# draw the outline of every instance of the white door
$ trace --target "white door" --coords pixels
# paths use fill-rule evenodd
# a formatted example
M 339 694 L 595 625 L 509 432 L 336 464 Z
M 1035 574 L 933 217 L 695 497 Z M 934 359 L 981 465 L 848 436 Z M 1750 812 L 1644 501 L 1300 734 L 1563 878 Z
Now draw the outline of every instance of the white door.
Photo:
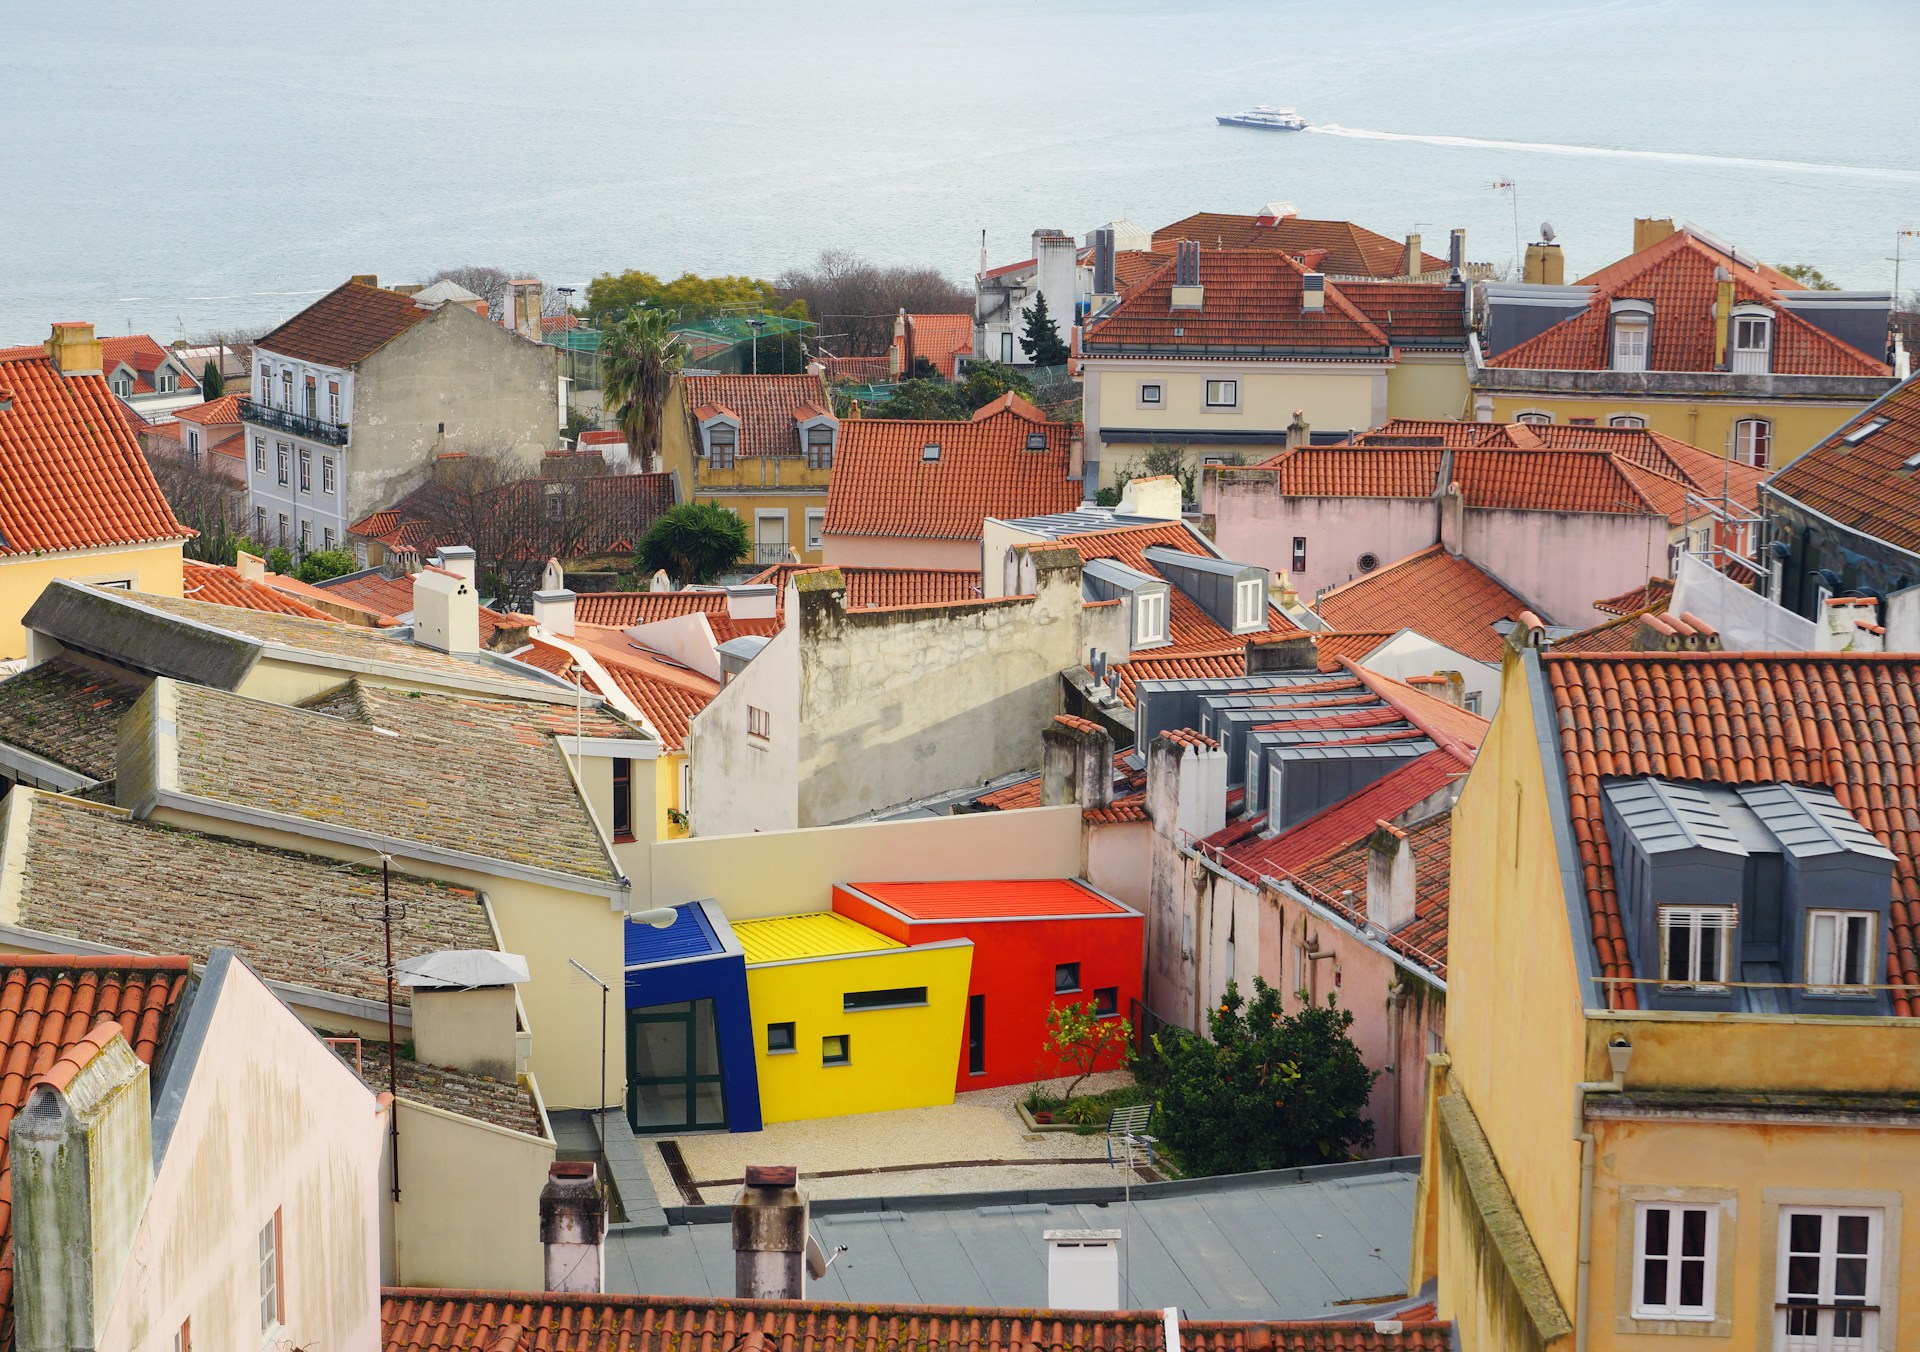
M 762 513 L 756 517 L 756 562 L 763 566 L 784 563 L 787 559 L 787 515 L 783 513 Z
M 1781 1209 L 1778 1255 L 1775 1346 L 1778 1352 L 1865 1352 L 1878 1347 L 1877 1327 L 1880 1281 L 1881 1211 L 1861 1208 L 1802 1207 Z

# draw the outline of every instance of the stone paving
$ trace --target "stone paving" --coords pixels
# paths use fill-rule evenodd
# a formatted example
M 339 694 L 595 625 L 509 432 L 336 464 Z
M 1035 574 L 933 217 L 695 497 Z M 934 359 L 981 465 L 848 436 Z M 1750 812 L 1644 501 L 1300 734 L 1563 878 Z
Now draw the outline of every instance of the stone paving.
M 1014 1110 L 1030 1086 L 1020 1085 L 963 1093 L 950 1105 L 774 1124 L 754 1133 L 704 1133 L 674 1137 L 704 1203 L 731 1203 L 747 1164 L 795 1164 L 814 1198 L 864 1197 L 1114 1184 L 1117 1173 L 1107 1163 L 1103 1136 L 1062 1132 L 1028 1132 Z M 669 1206 L 685 1203 L 658 1148 L 643 1141 L 641 1153 L 662 1203 Z M 1124 1071 L 1090 1077 L 1081 1092 L 1096 1092 L 1127 1082 Z

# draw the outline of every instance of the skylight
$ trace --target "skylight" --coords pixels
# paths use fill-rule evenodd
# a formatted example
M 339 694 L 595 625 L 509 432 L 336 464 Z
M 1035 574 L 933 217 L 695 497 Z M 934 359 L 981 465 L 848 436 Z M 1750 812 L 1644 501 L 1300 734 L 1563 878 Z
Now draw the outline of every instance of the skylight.
M 1849 446 L 1857 447 L 1870 437 L 1887 426 L 1887 420 L 1883 418 L 1875 418 L 1843 435 L 1842 441 Z
M 924 445 L 921 454 L 922 462 L 938 462 L 942 449 L 938 443 L 929 443 Z

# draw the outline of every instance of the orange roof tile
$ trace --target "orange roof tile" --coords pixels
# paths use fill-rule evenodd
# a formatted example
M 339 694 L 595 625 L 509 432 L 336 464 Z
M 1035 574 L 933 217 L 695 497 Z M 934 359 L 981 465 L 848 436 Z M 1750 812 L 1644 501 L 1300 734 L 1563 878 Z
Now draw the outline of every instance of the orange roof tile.
M 1436 544 L 1325 593 L 1317 612 L 1336 629 L 1392 631 L 1408 628 L 1480 662 L 1500 663 L 1505 637 L 1491 627 L 1494 621 L 1516 619 L 1528 604 L 1469 560 Z
M 1396 634 L 1398 630 L 1385 631 L 1318 631 L 1314 633 L 1314 642 L 1321 672 L 1339 669 L 1339 659 L 1346 658 L 1358 662 Z
M 850 565 L 839 566 L 847 585 L 846 605 L 851 609 L 886 608 L 949 603 L 980 598 L 982 591 L 980 573 L 972 569 L 943 569 Z M 781 564 L 769 568 L 749 579 L 750 583 L 776 586 L 776 607 L 783 611 L 785 588 L 794 573 L 804 570 L 805 565 Z
M 122 417 L 122 407 L 101 376 L 62 376 L 45 355 L 0 362 L 0 554 L 21 554 L 139 543 L 183 541 L 193 535 L 174 516 L 154 478 L 136 437 Z
M 1154 232 L 1152 242 L 1154 250 L 1171 256 L 1179 240 L 1195 240 L 1205 250 L 1232 249 L 1276 250 L 1301 257 L 1310 251 L 1323 251 L 1323 269 L 1334 276 L 1390 279 L 1404 274 L 1405 244 L 1348 221 L 1209 213 L 1197 213 Z M 1422 271 L 1438 271 L 1447 268 L 1447 260 L 1423 252 Z
M 1842 526 L 1911 552 L 1920 552 L 1920 478 L 1911 466 L 1920 463 L 1920 385 L 1910 379 L 1867 410 L 1851 417 L 1840 429 L 1783 468 L 1769 484 L 1769 490 L 1827 517 Z M 1878 421 L 1886 424 L 1849 446 L 1845 438 Z
M 1336 284 L 1327 283 L 1323 311 L 1302 313 L 1303 278 L 1309 270 L 1286 253 L 1248 251 L 1202 252 L 1198 264 L 1204 304 L 1198 309 L 1173 309 L 1171 302 L 1177 264 L 1171 261 L 1136 284 L 1104 318 L 1089 322 L 1083 331 L 1082 352 L 1089 356 L 1140 350 L 1294 349 L 1311 356 L 1387 359 L 1390 339 Z
M 238 395 L 224 395 L 214 400 L 175 410 L 171 414 L 177 421 L 206 426 L 215 426 L 239 423 Z
M 137 1057 L 152 1066 L 189 979 L 190 961 L 185 957 L 102 957 L 32 956 L 0 954 L 0 1063 L 0 1346 L 12 1347 L 14 1259 L 11 1230 L 10 1164 L 6 1148 L 12 1119 L 24 1105 L 30 1087 L 106 1022 L 115 1023 Z
M 1415 864 L 1415 914 L 1412 921 L 1383 937 L 1388 944 L 1444 979 L 1446 975 L 1447 941 L 1450 891 L 1451 819 L 1450 809 L 1414 824 L 1403 832 L 1413 852 Z M 1323 904 L 1357 922 L 1365 922 L 1368 864 L 1373 829 L 1358 821 L 1355 825 L 1365 832 L 1350 843 L 1296 869 L 1292 878 Z
M 1878 356 L 1859 351 L 1777 304 L 1778 293 L 1806 288 L 1770 269 L 1755 269 L 1683 229 L 1583 280 L 1598 288 L 1586 310 L 1485 361 L 1488 368 L 1502 369 L 1603 370 L 1611 368 L 1608 335 L 1612 300 L 1622 298 L 1651 301 L 1654 309 L 1648 365 L 1651 371 L 1714 371 L 1716 269 L 1725 268 L 1732 274 L 1736 301 L 1774 305 L 1774 346 L 1771 365 L 1773 374 L 1887 376 L 1891 370 Z
M 1595 609 L 1614 615 L 1630 615 L 1654 607 L 1664 609 L 1673 594 L 1674 584 L 1671 578 L 1652 577 L 1643 585 L 1614 597 L 1597 599 L 1592 603 Z
M 909 314 L 905 316 L 905 346 L 900 363 L 901 374 L 910 376 L 913 362 L 922 357 L 932 363 L 942 377 L 951 380 L 955 374 L 955 357 L 971 355 L 973 343 L 973 318 L 971 314 Z
M 335 617 L 262 582 L 247 581 L 236 568 L 189 559 L 184 561 L 184 596 L 188 599 L 211 602 L 241 608 L 335 622 Z
M 683 397 L 697 446 L 697 424 L 710 405 L 739 419 L 741 427 L 736 453 L 740 457 L 802 456 L 806 453 L 799 436 L 797 420 L 816 416 L 832 407 L 824 378 L 818 375 L 745 375 L 683 376 Z
M 636 706 L 668 751 L 683 749 L 691 721 L 719 691 L 719 683 L 627 637 L 622 631 L 576 623 L 575 633 L 561 640 L 587 652 L 600 664 L 619 692 Z M 552 640 L 538 639 L 514 654 L 515 659 L 564 678 L 577 659 Z M 602 689 L 589 674 L 583 683 L 585 689 L 605 695 L 612 693 Z
M 1084 485 L 1068 478 L 1072 424 L 1036 423 L 1012 409 L 969 422 L 859 418 L 843 421 L 828 496 L 825 533 L 915 539 L 978 540 L 986 517 L 1015 518 L 1068 511 L 1081 503 Z M 1045 450 L 1027 450 L 1029 435 L 1044 437 Z M 938 459 L 925 459 L 924 447 L 938 445 Z
M 358 363 L 432 313 L 416 306 L 411 297 L 349 280 L 256 341 L 256 348 L 263 357 L 277 355 L 326 366 L 345 367 Z

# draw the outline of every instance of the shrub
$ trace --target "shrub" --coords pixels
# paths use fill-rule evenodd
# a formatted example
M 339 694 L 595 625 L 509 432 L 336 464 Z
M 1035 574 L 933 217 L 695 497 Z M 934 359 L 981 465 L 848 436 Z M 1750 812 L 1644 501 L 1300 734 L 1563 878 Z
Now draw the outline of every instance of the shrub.
M 677 584 L 710 582 L 723 570 L 735 564 L 747 551 L 750 543 L 746 527 L 739 515 L 712 503 L 684 503 L 669 509 L 655 522 L 641 542 L 637 560 L 643 572 L 666 571 Z

